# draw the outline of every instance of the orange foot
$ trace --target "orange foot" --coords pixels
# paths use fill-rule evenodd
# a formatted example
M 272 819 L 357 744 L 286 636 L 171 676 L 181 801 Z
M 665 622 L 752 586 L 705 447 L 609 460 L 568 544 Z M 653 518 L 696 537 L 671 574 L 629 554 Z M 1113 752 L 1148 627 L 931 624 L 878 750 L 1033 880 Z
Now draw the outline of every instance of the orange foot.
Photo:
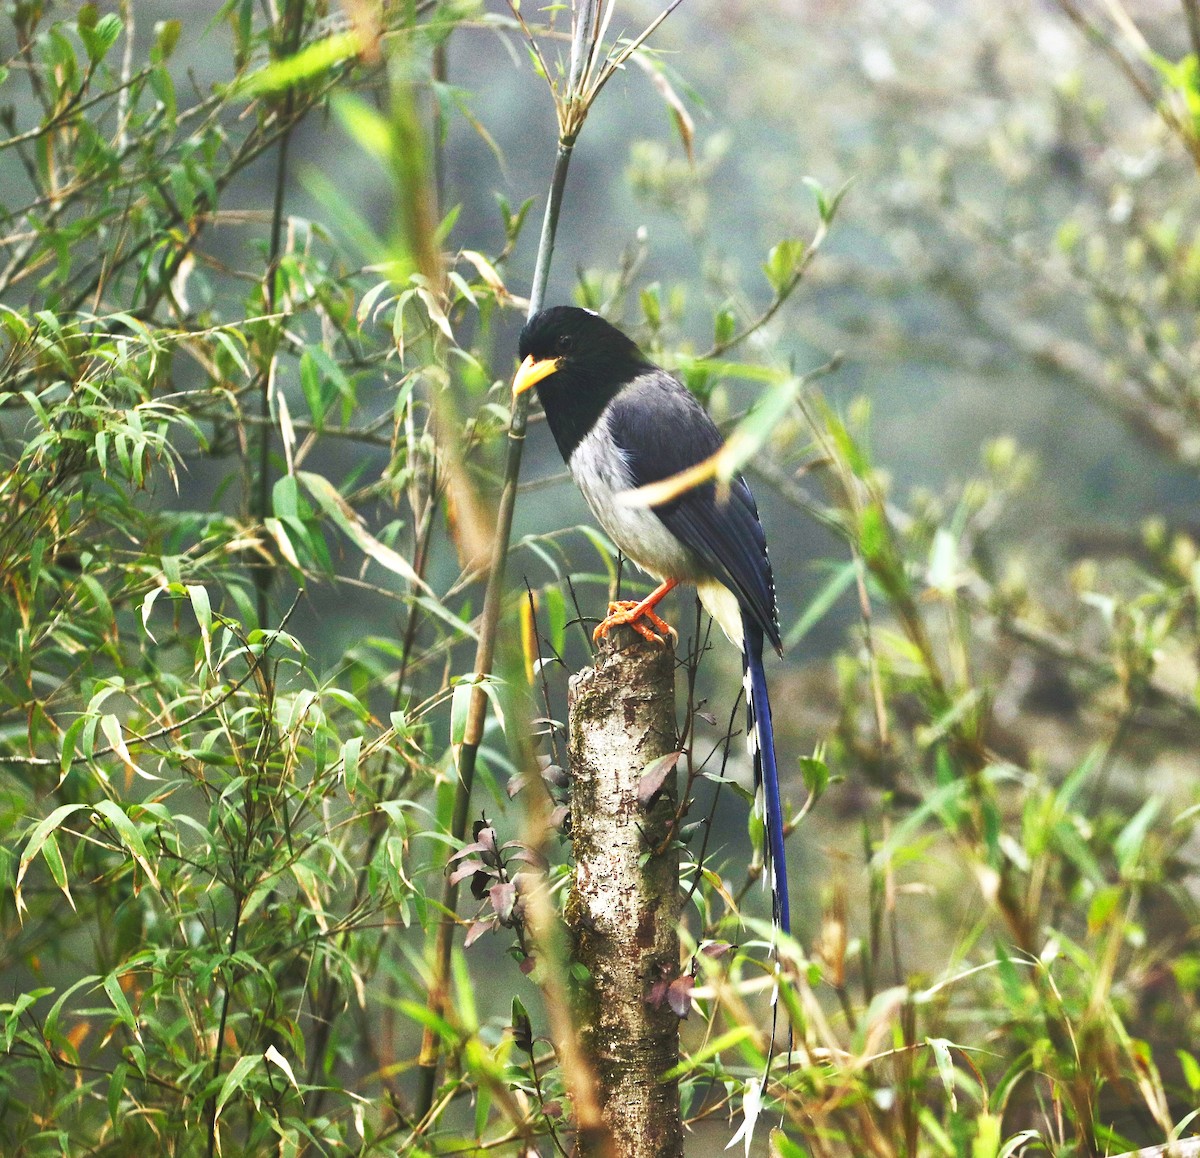
M 673 581 L 667 581 L 642 601 L 627 601 L 609 602 L 607 617 L 594 629 L 593 640 L 597 641 L 606 637 L 614 626 L 628 625 L 649 641 L 662 644 L 667 633 L 677 642 L 678 636 L 674 630 L 652 610 L 659 600 L 676 585 Z M 644 623 L 642 619 L 648 619 L 662 635 L 658 634 Z

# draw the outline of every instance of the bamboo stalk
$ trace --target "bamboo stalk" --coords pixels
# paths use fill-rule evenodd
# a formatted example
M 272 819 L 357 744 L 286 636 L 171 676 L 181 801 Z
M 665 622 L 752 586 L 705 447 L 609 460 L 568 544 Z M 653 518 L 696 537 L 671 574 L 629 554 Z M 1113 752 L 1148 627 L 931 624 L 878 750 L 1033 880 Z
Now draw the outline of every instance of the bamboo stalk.
M 493 671 L 497 634 L 503 602 L 505 571 L 528 418 L 529 396 L 526 392 L 514 401 L 507 443 L 504 477 L 496 519 L 496 529 L 489 575 L 484 598 L 474 670 L 480 681 L 473 690 L 458 759 L 458 778 L 451 824 L 452 834 L 461 841 L 466 833 L 478 752 L 486 721 L 487 697 L 481 680 Z M 539 312 L 543 305 L 567 175 L 578 129 L 574 134 L 560 136 L 544 214 L 529 305 L 529 315 Z M 428 1003 L 429 1010 L 441 1016 L 447 999 L 458 892 L 458 885 L 447 878 L 442 897 L 444 913 L 438 925 Z M 419 1080 L 416 1106 L 418 1118 L 425 1118 L 433 1104 L 440 1048 L 437 1036 L 428 1028 L 424 1030 L 418 1064 Z M 588 19 L 594 24 L 600 0 L 586 0 L 576 10 L 576 37 L 580 37 Z M 573 51 L 570 86 L 578 86 L 584 54 Z

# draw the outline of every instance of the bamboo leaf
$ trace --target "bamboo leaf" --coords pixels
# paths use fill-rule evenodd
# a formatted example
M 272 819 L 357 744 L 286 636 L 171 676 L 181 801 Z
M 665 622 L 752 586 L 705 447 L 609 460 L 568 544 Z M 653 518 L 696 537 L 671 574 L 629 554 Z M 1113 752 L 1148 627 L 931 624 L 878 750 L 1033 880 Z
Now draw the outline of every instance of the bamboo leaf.
M 291 1085 L 299 1092 L 299 1086 L 291 1065 L 273 1044 L 268 1047 L 263 1056 L 265 1061 L 272 1063 L 282 1070 Z
M 199 627 L 206 664 L 211 668 L 212 664 L 211 639 L 211 628 L 212 618 L 211 605 L 207 591 L 202 585 L 184 585 Z
M 103 979 L 102 986 L 121 1022 L 140 1040 L 140 1035 L 137 1021 L 115 973 L 110 973 Z
M 357 29 L 351 27 L 309 45 L 289 57 L 272 63 L 264 68 L 245 77 L 235 88 L 233 95 L 251 97 L 282 91 L 304 81 L 315 79 L 336 65 L 359 54 L 361 47 L 361 37 Z
M 243 1086 L 248 1076 L 260 1062 L 260 1057 L 256 1055 L 249 1055 L 239 1058 L 224 1079 L 217 1099 L 214 1117 L 218 1117 L 226 1104 Z
M 83 803 L 72 803 L 59 806 L 36 826 L 27 841 L 19 862 L 14 888 L 16 907 L 19 915 L 26 911 L 21 892 L 21 886 L 30 864 L 42 849 L 49 838 L 69 816 L 88 807 Z
M 385 568 L 426 591 L 430 590 L 403 556 L 377 540 L 369 533 L 358 515 L 342 496 L 324 476 L 305 471 L 297 471 L 296 475 L 324 512 L 364 553 Z
M 121 842 L 144 872 L 155 889 L 160 888 L 158 879 L 150 862 L 148 852 L 142 836 L 135 824 L 116 802 L 103 798 L 95 804 L 95 811 L 111 823 L 120 838 Z
M 957 1103 L 954 1066 L 950 1050 L 952 1043 L 943 1038 L 936 1038 L 926 1037 L 925 1041 L 932 1051 L 941 1081 L 949 1099 L 952 1112 L 957 1112 Z
M 362 736 L 354 736 L 347 740 L 343 747 L 342 753 L 343 773 L 348 792 L 353 796 L 358 786 L 359 772 L 359 762 L 362 744 Z
M 787 634 L 784 640 L 785 651 L 797 645 L 817 623 L 821 621 L 842 595 L 854 582 L 856 575 L 856 563 L 851 559 L 836 571 L 811 600 L 799 619 Z

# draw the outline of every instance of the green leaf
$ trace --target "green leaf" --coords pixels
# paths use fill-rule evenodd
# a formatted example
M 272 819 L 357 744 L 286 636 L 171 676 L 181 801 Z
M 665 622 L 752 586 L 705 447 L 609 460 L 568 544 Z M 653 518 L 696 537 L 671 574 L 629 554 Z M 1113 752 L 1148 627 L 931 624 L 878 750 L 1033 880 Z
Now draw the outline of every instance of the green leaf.
M 147 848 L 137 827 L 129 817 L 115 801 L 103 799 L 96 803 L 95 810 L 112 824 L 123 844 L 146 874 L 152 886 L 156 889 L 160 888 L 158 879 L 150 862 Z
M 970 792 L 966 780 L 958 779 L 943 785 L 927 796 L 920 805 L 891 830 L 887 837 L 874 852 L 871 859 L 872 866 L 877 869 L 885 867 L 891 859 L 909 840 L 931 816 L 945 814 L 950 810 L 955 810 L 959 802 Z
M 532 1022 L 529 1014 L 519 997 L 514 995 L 511 1004 L 511 1019 L 510 1023 L 517 1048 L 532 1056 L 533 1050 Z
M 286 562 L 299 571 L 302 567 L 296 549 L 283 523 L 279 519 L 268 517 L 263 520 L 264 527 L 275 542 Z M 300 542 L 307 542 L 307 537 L 301 525 Z
M 319 370 L 310 350 L 305 350 L 301 356 L 299 367 L 300 384 L 314 424 L 318 430 L 322 429 L 327 406 L 322 394 Z
M 714 345 L 718 347 L 725 347 L 731 342 L 737 331 L 736 318 L 732 310 L 726 307 L 722 307 L 717 312 L 714 318 Z
M 798 239 L 787 239 L 775 245 L 769 252 L 763 271 L 770 285 L 778 296 L 786 292 L 801 270 L 806 247 L 804 242 Z
M 157 65 L 163 63 L 171 57 L 179 41 L 182 29 L 181 21 L 177 19 L 171 19 L 158 22 L 155 26 L 155 40 L 150 53 L 151 62 Z
M 115 973 L 110 973 L 103 979 L 102 986 L 114 1008 L 121 1022 L 128 1027 L 135 1037 L 140 1037 L 136 1019 Z
M 47 837 L 42 849 L 43 858 L 55 883 L 59 887 L 74 910 L 75 904 L 69 888 L 66 867 L 57 840 L 56 834 L 51 832 Z
M 212 668 L 211 636 L 212 614 L 210 601 L 206 588 L 199 585 L 184 585 L 198 623 L 206 662 L 210 669 Z
M 928 748 L 944 739 L 949 735 L 957 734 L 960 727 L 984 698 L 984 689 L 975 686 L 961 695 L 927 725 L 921 725 L 914 729 L 914 738 L 920 747 Z
M 1113 843 L 1113 850 L 1122 877 L 1127 878 L 1134 870 L 1140 857 L 1149 829 L 1157 817 L 1162 805 L 1162 798 L 1150 797 L 1117 836 Z
M 642 290 L 640 296 L 640 303 L 646 320 L 652 329 L 660 329 L 662 322 L 661 287 L 658 283 L 652 283 Z
M 829 212 L 829 203 L 823 187 L 816 179 L 810 176 L 802 177 L 803 182 L 813 194 L 821 219 L 825 221 Z
M 1124 897 L 1124 889 L 1118 886 L 1107 886 L 1097 890 L 1088 908 L 1087 917 L 1087 923 L 1089 932 L 1094 934 L 1108 924 Z
M 806 787 L 814 802 L 820 799 L 828 785 L 830 778 L 830 773 L 828 767 L 824 761 L 815 757 L 800 757 L 800 764 L 801 770 Z
M 77 741 L 89 721 L 89 717 L 81 715 L 74 720 L 63 737 L 60 755 L 60 778 L 64 778 L 77 757 Z
M 277 480 L 272 489 L 272 507 L 276 516 L 281 519 L 299 519 L 302 514 L 300 510 L 297 484 L 294 476 L 284 475 Z
M 60 1023 L 64 1007 L 73 994 L 82 988 L 89 987 L 102 980 L 100 976 L 95 974 L 88 974 L 75 981 L 58 996 L 43 1023 L 43 1033 L 46 1041 L 53 1041 L 60 1034 Z
M 566 601 L 561 589 L 557 586 L 549 586 L 544 589 L 545 608 L 550 646 L 554 653 L 561 656 L 565 646 L 565 634 L 567 619 Z
M 808 1152 L 801 1146 L 786 1136 L 783 1130 L 779 1128 L 773 1128 L 769 1134 L 768 1147 L 769 1158 L 809 1158 Z
M 449 237 L 461 213 L 462 206 L 460 202 L 452 206 L 436 227 L 434 233 L 434 242 L 438 245 L 444 245 Z M 471 298 L 469 289 L 466 295 Z
M 464 679 L 455 685 L 452 693 L 451 706 L 450 741 L 452 746 L 457 747 L 464 744 L 469 707 L 472 697 L 474 684 Z
M 432 1030 L 446 1043 L 456 1043 L 459 1039 L 459 1035 L 456 1029 L 446 1020 L 427 1008 L 423 1003 L 407 1000 L 400 1000 L 397 1007 L 407 1016 L 419 1024 Z
M 1200 1064 L 1194 1055 L 1182 1049 L 1177 1049 L 1176 1055 L 1180 1063 L 1183 1076 L 1190 1091 L 1194 1094 L 1200 1092 Z
M 353 383 L 337 360 L 330 355 L 328 351 L 320 345 L 309 347 L 305 352 L 314 362 L 322 378 L 323 383 L 327 382 L 344 401 L 354 402 L 354 390 Z
M 385 292 L 392 288 L 392 282 L 384 281 L 375 284 L 362 295 L 356 310 L 356 318 L 360 326 L 365 325 L 378 304 L 381 309 L 395 299 L 389 298 L 380 304 L 379 300 Z
M 149 627 L 149 621 L 154 604 L 166 588 L 156 584 L 148 591 L 141 604 L 141 616 L 143 627 L 147 636 L 153 643 L 158 643 Z
M 5 1013 L 4 1044 L 5 1051 L 11 1050 L 13 1042 L 21 1023 L 22 1015 L 40 999 L 55 991 L 51 987 L 45 987 L 18 994 L 12 1003 L 0 1003 L 0 1012 Z
M 857 568 L 855 563 L 852 559 L 839 568 L 814 596 L 797 622 L 787 634 L 784 640 L 784 648 L 789 649 L 797 645 L 813 627 L 821 621 L 846 590 L 854 583 Z
M 332 101 L 334 114 L 348 132 L 366 153 L 384 162 L 389 158 L 392 150 L 392 129 L 386 117 L 360 97 L 342 92 L 337 92 Z
M 67 817 L 87 807 L 84 803 L 62 804 L 39 823 L 30 835 L 20 859 L 14 889 L 18 914 L 26 911 L 21 894 L 21 885 L 30 864 L 42 849 L 48 839 Z
M 347 740 L 342 749 L 343 772 L 348 793 L 353 796 L 357 788 L 359 779 L 359 762 L 362 744 L 362 736 L 355 736 Z
M 119 38 L 123 29 L 122 21 L 116 14 L 107 14 L 89 25 L 84 18 L 84 11 L 90 9 L 94 11 L 94 5 L 85 5 L 78 20 L 78 30 L 90 60 L 94 63 L 101 61 Z
M 353 28 L 344 32 L 335 33 L 321 40 L 313 42 L 290 57 L 277 61 L 258 71 L 250 74 L 235 86 L 234 95 L 253 97 L 284 90 L 304 81 L 315 79 L 343 61 L 359 54 L 361 42 L 359 32 Z
M 1073 821 L 1068 818 L 1060 821 L 1051 827 L 1052 840 L 1062 854 L 1069 859 L 1088 880 L 1096 887 L 1102 887 L 1105 882 L 1105 874 L 1092 851 L 1080 834 Z
M 126 743 L 119 718 L 114 713 L 106 713 L 99 718 L 100 729 L 112 749 L 128 770 L 146 779 L 156 779 L 136 765 Z
M 395 551 L 381 543 L 368 532 L 357 514 L 328 480 L 320 475 L 305 471 L 297 471 L 296 476 L 326 514 L 364 553 L 382 566 L 424 590 L 430 590 L 406 560 Z
M 505 714 L 499 696 L 499 685 L 503 682 L 494 677 L 477 678 L 474 674 L 468 674 L 458 679 L 452 693 L 451 706 L 450 743 L 457 747 L 465 742 L 466 728 L 471 700 L 475 689 L 479 688 L 488 697 L 502 732 L 505 730 Z
M 730 434 L 725 445 L 711 460 L 713 468 L 709 473 L 720 482 L 727 482 L 735 477 L 744 465 L 753 459 L 777 431 L 780 423 L 794 405 L 798 396 L 807 384 L 807 378 L 800 376 L 775 377 L 774 383 Z M 666 499 L 653 498 L 654 505 Z M 683 480 L 685 472 L 674 477 Z M 660 487 L 664 484 L 651 484 Z
M 1002 1134 L 1002 1122 L 1000 1116 L 982 1111 L 976 1119 L 977 1127 L 976 1137 L 972 1140 L 971 1158 L 998 1158 Z
M 245 342 L 245 336 L 237 330 L 218 329 L 213 334 L 214 340 L 243 375 L 251 377 L 251 370 L 244 353 L 237 344 L 238 341 Z
M 870 563 L 880 558 L 889 542 L 886 518 L 877 505 L 872 504 L 862 510 L 859 522 L 859 547 L 866 561 Z
M 662 1080 L 667 1081 L 676 1079 L 688 1073 L 699 1069 L 709 1060 L 753 1037 L 757 1034 L 757 1027 L 750 1025 L 740 1025 L 708 1041 L 682 1061 L 663 1075 Z
M 248 1076 L 259 1064 L 261 1059 L 258 1055 L 250 1055 L 239 1058 L 224 1079 L 217 1099 L 214 1117 L 219 1116 L 223 1108 L 234 1095 L 242 1088 Z
M 128 1064 L 122 1061 L 117 1063 L 114 1067 L 108 1088 L 107 1097 L 107 1105 L 110 1117 L 110 1121 L 115 1130 L 119 1129 L 119 1119 L 121 1103 L 124 1096 L 129 1070 Z
M 952 1043 L 943 1038 L 934 1038 L 926 1037 L 925 1041 L 932 1051 L 941 1081 L 949 1099 L 952 1113 L 957 1111 L 957 1101 L 955 1085 L 955 1072 L 950 1049 Z

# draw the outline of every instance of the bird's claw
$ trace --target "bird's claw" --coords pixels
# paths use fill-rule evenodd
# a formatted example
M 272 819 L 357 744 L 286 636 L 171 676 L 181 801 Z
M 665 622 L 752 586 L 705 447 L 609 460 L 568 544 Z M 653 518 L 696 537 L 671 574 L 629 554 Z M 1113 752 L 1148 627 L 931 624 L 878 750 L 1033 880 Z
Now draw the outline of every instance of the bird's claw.
M 607 617 L 595 628 L 593 635 L 594 643 L 607 636 L 612 628 L 618 626 L 628 626 L 650 642 L 664 645 L 664 635 L 669 634 L 674 642 L 678 642 L 677 632 L 653 611 L 652 607 L 633 600 L 609 602 Z M 662 635 L 658 634 L 644 623 L 642 619 L 648 619 Z

